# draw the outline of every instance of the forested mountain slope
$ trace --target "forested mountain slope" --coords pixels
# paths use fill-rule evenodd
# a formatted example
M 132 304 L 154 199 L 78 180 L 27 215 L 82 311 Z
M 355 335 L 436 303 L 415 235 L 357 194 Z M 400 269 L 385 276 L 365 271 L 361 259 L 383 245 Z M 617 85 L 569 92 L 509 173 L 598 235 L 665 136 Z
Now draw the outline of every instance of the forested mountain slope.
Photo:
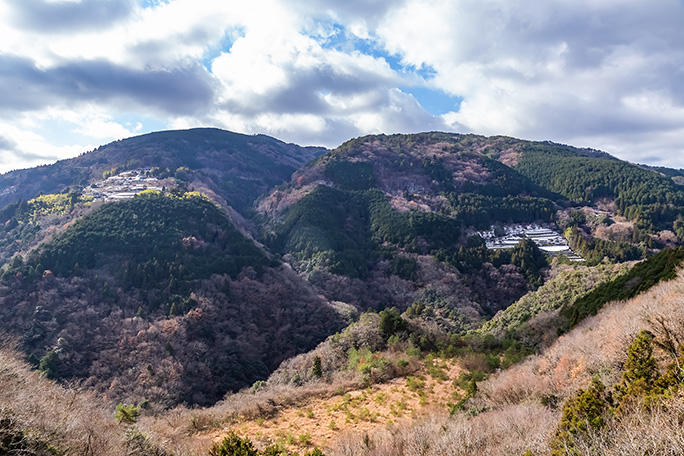
M 594 265 L 606 257 L 612 261 L 636 260 L 647 256 L 650 249 L 681 242 L 674 233 L 682 226 L 681 189 L 669 178 L 616 159 L 604 153 L 548 143 L 538 143 L 502 137 L 432 133 L 369 136 L 351 140 L 297 171 L 288 185 L 282 186 L 257 203 L 263 242 L 305 274 L 328 298 L 348 302 L 362 309 L 398 306 L 401 310 L 417 303 L 442 310 L 454 328 L 469 328 L 484 315 L 492 315 L 544 282 L 540 270 L 547 266 L 543 256 L 527 242 L 511 250 L 488 250 L 475 231 L 512 224 L 544 224 L 567 233 L 572 245 Z M 431 285 L 429 280 L 449 276 L 454 279 Z M 457 303 L 449 296 L 462 296 Z M 431 264 L 418 258 L 433 258 Z
M 139 401 L 145 399 L 168 405 L 184 402 L 203 404 L 213 403 L 226 393 L 265 377 L 285 358 L 312 348 L 342 324 L 330 306 L 308 290 L 307 285 L 286 266 L 280 266 L 234 228 L 219 208 L 200 194 L 166 195 L 148 191 L 131 200 L 104 205 L 76 221 L 63 232 L 25 257 L 15 257 L 4 271 L 0 292 L 3 329 L 21 339 L 21 347 L 50 378 L 79 378 L 112 398 Z
M 21 199 L 27 200 L 42 194 L 58 193 L 70 188 L 81 188 L 93 182 L 100 181 L 106 173 L 110 175 L 127 170 L 141 168 L 155 168 L 157 175 L 175 177 L 192 186 L 205 188 L 222 198 L 238 212 L 248 212 L 254 200 L 270 188 L 288 180 L 294 171 L 326 150 L 322 148 L 299 146 L 285 143 L 264 135 L 249 136 L 211 128 L 157 132 L 117 141 L 83 154 L 76 158 L 60 161 L 54 164 L 23 170 L 14 171 L 0 175 L 0 207 Z
M 351 140 L 333 151 L 289 145 L 264 136 L 244 136 L 209 128 L 151 134 L 116 142 L 72 160 L 0 176 L 0 328 L 18 340 L 19 348 L 35 370 L 48 379 L 78 380 L 82 387 L 116 402 L 141 405 L 140 430 L 116 431 L 101 446 L 126 448 L 129 454 L 165 454 L 150 442 L 164 442 L 178 454 L 194 454 L 188 436 L 239 425 L 249 415 L 250 427 L 279 426 L 278 412 L 289 407 L 288 416 L 306 415 L 297 399 L 321 395 L 315 413 L 323 415 L 326 398 L 338 395 L 335 418 L 373 422 L 381 412 L 367 410 L 373 400 L 381 406 L 383 427 L 407 412 L 404 395 L 416 410 L 432 401 L 434 420 L 420 421 L 416 428 L 330 442 L 325 454 L 399 454 L 424 435 L 429 454 L 500 454 L 550 451 L 557 437 L 596 446 L 590 435 L 566 439 L 578 430 L 559 423 L 573 403 L 595 373 L 615 394 L 607 406 L 625 409 L 629 382 L 621 384 L 622 365 L 615 352 L 625 354 L 640 325 L 663 350 L 647 385 L 659 401 L 679 377 L 667 369 L 666 353 L 679 357 L 678 311 L 680 276 L 668 285 L 652 285 L 673 278 L 684 257 L 680 246 L 684 237 L 684 201 L 677 171 L 633 166 L 601 152 L 542 142 L 435 132 L 410 135 L 376 135 Z M 587 261 L 577 267 L 567 259 L 547 256 L 530 237 L 504 249 L 487 248 L 490 233 L 499 236 L 512 226 L 529 224 L 560 232 Z M 130 169 L 156 178 L 162 191 L 146 191 L 122 201 L 95 200 L 82 187 Z M 4 402 L 0 404 L 0 427 L 18 439 L 33 435 L 26 412 L 7 422 Z M 535 438 L 506 440 L 506 429 L 513 426 Z M 33 376 L 11 356 L 5 357 L 20 378 Z M 617 415 L 601 414 L 609 429 L 622 429 Z M 392 404 L 380 404 L 394 386 L 403 390 Z M 622 305 L 609 302 L 625 298 L 629 323 L 618 319 Z M 42 429 L 30 444 L 46 452 Z M 594 330 L 601 331 L 601 346 L 588 345 Z M 204 434 L 196 447 L 206 451 L 212 437 Z M 292 439 L 274 427 L 267 438 Z M 174 406 L 217 404 L 205 411 Z M 303 430 L 298 445 L 306 450 L 310 439 Z M 226 393 L 253 386 L 221 403 Z M 651 258 L 633 268 L 624 261 Z M 392 380 L 372 394 L 366 388 Z M 518 368 L 506 369 L 539 350 Z M 340 430 L 330 422 L 329 436 Z M 531 416 L 529 427 L 520 417 Z

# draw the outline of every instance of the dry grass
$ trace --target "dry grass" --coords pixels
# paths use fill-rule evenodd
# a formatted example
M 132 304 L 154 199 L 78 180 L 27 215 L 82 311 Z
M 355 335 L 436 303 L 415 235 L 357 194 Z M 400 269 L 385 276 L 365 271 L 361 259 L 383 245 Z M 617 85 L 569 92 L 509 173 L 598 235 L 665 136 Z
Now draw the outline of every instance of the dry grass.
M 7 342 L 0 349 L 0 416 L 12 421 L 15 428 L 27 431 L 32 437 L 58 449 L 65 455 L 123 455 L 126 439 L 124 429 L 117 425 L 114 419 L 112 404 L 104 403 L 96 398 L 93 394 L 75 386 L 70 388 L 61 386 L 47 380 L 20 360 L 11 343 Z
M 647 329 L 655 333 L 658 341 L 665 346 L 679 347 L 684 341 L 684 273 L 680 272 L 677 279 L 661 284 L 633 300 L 609 304 L 596 316 L 589 318 L 572 331 L 562 337 L 541 355 L 537 355 L 481 383 L 477 399 L 469 401 L 470 411 L 451 417 L 437 413 L 411 424 L 380 430 L 366 436 L 346 435 L 328 452 L 335 456 L 376 455 L 381 456 L 522 454 L 529 450 L 534 454 L 547 454 L 560 418 L 560 408 L 566 399 L 588 384 L 595 374 L 606 384 L 610 386 L 619 380 L 629 344 L 640 330 Z M 587 436 L 578 443 L 578 455 L 597 455 L 652 454 L 673 455 L 684 454 L 684 430 L 680 424 L 684 415 L 684 399 L 681 395 L 664 404 L 650 409 L 636 408 L 619 420 L 614 420 L 600 432 Z M 655 354 L 663 366 L 672 360 L 672 352 L 660 348 Z
M 347 391 L 339 387 L 334 391 L 321 389 L 317 391 L 307 388 L 309 397 L 295 400 L 291 395 L 287 406 L 264 408 L 262 415 L 240 415 L 252 417 L 237 421 L 218 432 L 197 435 L 197 439 L 206 439 L 207 435 L 218 441 L 230 430 L 249 437 L 260 447 L 279 442 L 291 448 L 300 448 L 313 446 L 330 447 L 343 435 L 350 433 L 362 434 L 402 423 L 406 423 L 435 410 L 446 411 L 448 402 L 454 402 L 452 381 L 461 373 L 460 365 L 436 360 L 435 364 L 442 366 L 446 378 L 435 379 L 424 370 L 409 378 L 397 378 L 385 383 Z
M 540 400 L 551 395 L 563 400 L 576 392 L 578 388 L 586 386 L 594 375 L 599 375 L 604 383 L 610 385 L 617 381 L 627 354 L 627 348 L 637 333 L 644 328 L 659 334 L 664 324 L 672 336 L 684 342 L 684 273 L 680 272 L 677 279 L 660 284 L 643 294 L 626 302 L 610 303 L 596 316 L 587 319 L 571 332 L 561 337 L 543 353 L 505 371 L 483 384 L 481 390 L 493 406 L 502 406 L 526 400 Z M 664 363 L 669 361 L 669 354 L 662 351 L 656 353 Z
M 530 449 L 535 454 L 545 454 L 547 437 L 555 428 L 556 415 L 550 409 L 534 404 L 510 406 L 495 414 L 485 413 L 472 418 L 463 415 L 450 418 L 445 412 L 433 413 L 428 417 L 417 422 L 388 428 L 368 436 L 348 435 L 341 439 L 328 453 L 333 456 L 410 456 L 428 455 L 432 456 L 483 455 L 521 455 Z

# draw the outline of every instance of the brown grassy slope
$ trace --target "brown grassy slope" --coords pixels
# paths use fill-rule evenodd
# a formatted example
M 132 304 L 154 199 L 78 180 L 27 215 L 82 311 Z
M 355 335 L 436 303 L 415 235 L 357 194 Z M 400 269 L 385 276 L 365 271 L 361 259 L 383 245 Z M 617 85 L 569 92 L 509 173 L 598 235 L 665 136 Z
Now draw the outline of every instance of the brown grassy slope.
M 365 440 L 360 436 L 354 436 L 340 442 L 326 453 L 335 456 L 378 455 L 409 456 L 427 454 L 434 456 L 462 455 L 521 454 L 528 450 L 535 454 L 550 454 L 550 444 L 560 419 L 560 409 L 565 400 L 590 383 L 592 376 L 597 375 L 607 385 L 613 385 L 619 380 L 629 345 L 641 329 L 651 330 L 660 342 L 669 337 L 678 347 L 684 339 L 684 272 L 680 272 L 676 279 L 659 285 L 647 292 L 626 302 L 616 302 L 606 306 L 598 315 L 587 319 L 571 332 L 563 336 L 543 353 L 505 371 L 480 384 L 477 399 L 469 403 L 467 411 L 450 418 L 444 413 L 408 426 L 378 432 Z M 678 423 L 678 415 L 684 408 L 684 398 L 678 395 L 671 399 L 666 408 L 656 407 L 646 414 L 643 410 L 632 410 L 623 420 L 601 433 L 581 442 L 580 454 L 681 454 L 684 449 L 684 431 Z M 657 349 L 655 354 L 662 366 L 672 361 L 671 354 Z
M 458 376 L 462 369 L 458 363 L 437 363 L 446 366 L 444 378 L 435 378 L 428 375 L 424 368 L 413 376 L 396 378 L 385 383 L 377 384 L 330 397 L 315 397 L 279 411 L 274 415 L 238 422 L 230 429 L 250 438 L 263 447 L 280 441 L 295 449 L 302 450 L 310 446 L 329 447 L 349 433 L 370 433 L 380 429 L 400 423 L 410 422 L 417 417 L 447 411 L 447 403 L 455 401 L 453 393 L 457 392 L 452 383 Z M 225 430 L 216 434 L 218 441 L 225 435 Z
M 93 394 L 77 388 L 64 387 L 47 380 L 19 359 L 15 351 L 6 341 L 0 349 L 0 419 L 4 425 L 0 431 L 4 435 L 11 431 L 24 431 L 23 438 L 29 448 L 34 448 L 34 452 L 16 453 L 20 454 L 42 454 L 35 442 L 42 442 L 55 448 L 63 455 L 118 455 L 127 453 L 124 449 L 124 429 L 116 424 L 113 413 L 114 405 L 97 400 Z M 10 451 L 6 448 L 0 448 L 0 453 Z

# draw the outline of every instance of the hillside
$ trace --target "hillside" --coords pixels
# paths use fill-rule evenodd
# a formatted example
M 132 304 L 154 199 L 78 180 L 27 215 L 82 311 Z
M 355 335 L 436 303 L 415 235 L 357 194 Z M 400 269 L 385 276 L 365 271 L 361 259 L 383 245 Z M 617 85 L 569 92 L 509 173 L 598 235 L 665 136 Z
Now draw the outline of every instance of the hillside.
M 270 188 L 288 180 L 294 171 L 326 150 L 320 148 L 299 146 L 285 143 L 264 135 L 249 136 L 211 128 L 157 132 L 113 142 L 71 159 L 60 161 L 54 164 L 23 170 L 14 171 L 0 175 L 0 208 L 12 202 L 34 198 L 42 193 L 49 194 L 59 193 L 70 188 L 82 188 L 93 182 L 100 181 L 106 173 L 112 175 L 126 170 L 142 168 L 155 168 L 157 175 L 174 177 L 199 190 L 211 192 L 224 200 L 238 212 L 248 213 L 254 200 Z
M 304 283 L 285 266 L 279 266 L 232 226 L 222 211 L 206 198 L 194 193 L 176 196 L 150 192 L 126 201 L 106 204 L 72 223 L 65 231 L 23 258 L 15 257 L 4 272 L 1 288 L 3 329 L 21 338 L 21 348 L 49 378 L 79 378 L 113 399 L 139 402 L 144 399 L 170 406 L 179 402 L 211 404 L 227 393 L 266 377 L 285 358 L 310 349 L 342 324 L 329 304 L 312 294 Z
M 470 329 L 542 284 L 547 261 L 529 242 L 508 250 L 489 250 L 476 232 L 493 228 L 495 232 L 513 224 L 533 224 L 566 233 L 571 246 L 593 266 L 606 258 L 614 263 L 646 258 L 654 249 L 680 244 L 681 207 L 681 190 L 671 179 L 614 158 L 604 153 L 548 143 L 537 143 L 510 138 L 434 133 L 370 136 L 354 139 L 318 158 L 295 173 L 291 181 L 257 202 L 263 242 L 306 276 L 327 298 L 352 304 L 359 309 L 397 307 L 404 310 L 414 305 L 441 308 L 447 316 L 438 321 L 457 330 Z

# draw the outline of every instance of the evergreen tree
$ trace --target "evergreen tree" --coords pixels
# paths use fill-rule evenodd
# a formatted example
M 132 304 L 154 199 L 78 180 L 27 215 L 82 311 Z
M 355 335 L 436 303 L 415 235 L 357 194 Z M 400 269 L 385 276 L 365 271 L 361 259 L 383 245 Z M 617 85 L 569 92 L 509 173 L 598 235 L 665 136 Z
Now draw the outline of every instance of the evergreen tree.
M 607 410 L 609 405 L 605 393 L 605 387 L 598 378 L 594 377 L 590 386 L 585 390 L 580 389 L 577 396 L 568 399 L 564 406 L 561 420 L 552 445 L 551 456 L 562 456 L 570 454 L 576 454 L 574 439 L 580 434 L 602 428 L 605 424 L 604 414 Z
M 654 383 L 658 376 L 656 359 L 653 356 L 653 335 L 646 330 L 642 330 L 630 345 L 628 349 L 628 356 L 623 373 L 621 383 L 616 386 L 617 399 L 619 400 L 618 412 L 624 411 L 626 405 L 636 400 L 644 398 L 650 394 L 654 387 Z
M 322 365 L 321 358 L 317 355 L 314 359 L 312 370 L 312 376 L 318 378 L 322 377 Z
M 247 438 L 243 439 L 233 432 L 226 436 L 221 443 L 215 443 L 209 451 L 209 456 L 259 456 L 259 452 L 254 447 L 251 441 Z

